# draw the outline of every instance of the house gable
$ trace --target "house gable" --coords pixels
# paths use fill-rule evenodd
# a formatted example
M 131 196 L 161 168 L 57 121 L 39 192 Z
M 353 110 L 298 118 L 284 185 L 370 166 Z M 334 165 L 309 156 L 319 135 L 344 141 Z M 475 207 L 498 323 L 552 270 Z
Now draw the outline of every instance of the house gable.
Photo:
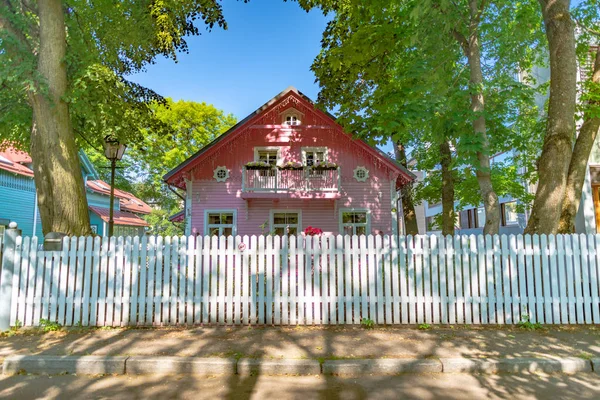
M 204 148 L 163 177 L 166 183 L 184 189 L 188 179 L 210 179 L 213 169 L 223 164 L 224 154 L 234 154 L 255 144 L 259 138 L 270 146 L 289 146 L 296 142 L 302 142 L 304 146 L 309 146 L 303 133 L 310 130 L 315 143 L 336 143 L 330 147 L 332 151 L 357 153 L 359 157 L 370 161 L 371 166 L 385 170 L 385 174 L 397 180 L 398 187 L 414 179 L 412 174 L 404 169 L 382 152 L 370 146 L 361 140 L 352 138 L 335 121 L 333 116 L 316 108 L 312 101 L 294 88 L 290 87 L 272 99 Z M 283 117 L 293 112 L 301 117 L 301 124 L 293 127 L 283 125 Z M 291 157 L 284 155 L 287 161 L 301 161 L 296 155 Z M 253 157 L 247 156 L 245 160 L 237 160 L 244 163 L 252 161 Z M 236 180 L 235 172 L 231 179 Z

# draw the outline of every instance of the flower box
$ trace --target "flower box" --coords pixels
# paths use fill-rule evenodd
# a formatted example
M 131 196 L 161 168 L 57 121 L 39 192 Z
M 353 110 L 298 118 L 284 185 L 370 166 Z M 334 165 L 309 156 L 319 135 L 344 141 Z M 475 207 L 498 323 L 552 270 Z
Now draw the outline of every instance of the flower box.
M 314 170 L 336 170 L 338 167 L 339 166 L 335 163 L 325 162 L 318 162 L 320 163 L 315 163 L 311 168 Z
M 267 163 L 263 162 L 255 161 L 257 162 L 250 162 L 245 165 L 246 170 L 269 170 L 273 168 L 273 166 Z
M 304 167 L 301 163 L 295 162 L 288 162 L 278 167 L 281 170 L 302 170 L 305 168 Z

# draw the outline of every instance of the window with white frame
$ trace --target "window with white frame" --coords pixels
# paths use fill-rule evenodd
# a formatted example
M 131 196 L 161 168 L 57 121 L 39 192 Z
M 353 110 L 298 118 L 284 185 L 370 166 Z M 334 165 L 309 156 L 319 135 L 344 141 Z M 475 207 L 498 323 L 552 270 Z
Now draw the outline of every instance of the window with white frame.
M 280 151 L 279 147 L 256 147 L 254 150 L 255 157 L 255 161 L 263 162 L 275 167 L 278 163 L 280 155 Z M 256 172 L 258 172 L 259 176 L 275 176 L 276 170 L 260 170 Z
M 327 162 L 327 147 L 303 147 L 302 150 L 302 154 L 303 164 L 306 166 L 311 167 L 321 162 Z M 309 176 L 323 176 L 324 170 L 316 170 L 310 169 Z
M 279 211 L 275 210 L 271 212 L 271 232 L 277 235 L 297 235 L 301 228 L 301 213 L 294 211 Z
M 368 234 L 369 230 L 370 220 L 370 211 L 366 210 L 342 209 L 340 212 L 340 232 L 344 234 L 351 235 L 364 235 Z
M 514 225 L 518 225 L 518 221 L 517 202 L 512 200 L 511 202 L 501 203 L 502 219 L 502 226 Z
M 236 234 L 236 210 L 205 210 L 205 234 L 212 236 L 216 235 L 220 236 L 224 235 L 227 236 Z
M 285 120 L 284 123 L 285 125 L 294 126 L 300 125 L 300 120 L 297 114 L 289 114 L 285 116 Z

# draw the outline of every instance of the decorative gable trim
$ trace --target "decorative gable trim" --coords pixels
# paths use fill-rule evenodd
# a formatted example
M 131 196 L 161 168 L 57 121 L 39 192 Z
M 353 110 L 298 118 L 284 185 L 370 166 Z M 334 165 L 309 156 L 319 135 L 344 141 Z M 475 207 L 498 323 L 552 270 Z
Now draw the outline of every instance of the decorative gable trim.
M 336 134 L 346 138 L 345 148 L 361 152 L 362 156 L 372 160 L 376 167 L 388 170 L 390 175 L 398 177 L 398 186 L 414 179 L 414 175 L 402 167 L 382 152 L 359 139 L 352 138 L 349 134 L 345 133 L 340 125 L 335 122 L 335 118 L 330 114 L 315 107 L 313 101 L 291 86 L 266 103 L 208 145 L 203 148 L 167 174 L 163 178 L 166 183 L 174 186 L 181 187 L 186 184 L 182 176 L 186 172 L 192 172 L 205 163 L 215 162 L 218 153 L 228 149 L 232 152 L 236 146 L 234 142 L 247 134 L 254 125 L 265 125 L 265 121 L 276 121 L 286 110 L 293 108 L 304 115 L 311 111 L 314 115 L 314 125 L 332 126 L 332 128 L 324 129 L 332 134 Z

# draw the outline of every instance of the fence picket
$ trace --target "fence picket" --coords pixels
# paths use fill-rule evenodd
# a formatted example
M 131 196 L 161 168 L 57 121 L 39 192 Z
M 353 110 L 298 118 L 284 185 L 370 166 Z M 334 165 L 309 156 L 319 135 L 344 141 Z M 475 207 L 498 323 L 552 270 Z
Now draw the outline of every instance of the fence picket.
M 142 240 L 134 238 L 134 258 L 136 261 L 136 271 L 140 271 L 135 276 L 139 275 L 138 288 L 138 292 L 134 291 L 135 295 L 135 300 L 132 306 L 130 321 L 135 325 L 143 325 L 145 321 L 146 311 L 146 301 L 148 285 L 147 277 L 148 271 L 148 237 L 144 235 L 141 239 Z
M 432 322 L 432 310 L 431 305 L 432 301 L 431 296 L 431 274 L 432 270 L 430 249 L 429 236 L 424 235 L 422 238 L 423 260 L 423 295 L 424 321 L 429 324 L 433 323 Z
M 451 235 L 447 235 L 445 240 L 446 252 L 445 268 L 447 297 L 446 302 L 447 322 L 444 323 L 455 324 L 456 322 L 456 293 L 454 290 L 455 286 L 454 279 L 456 273 L 454 269 L 455 255 L 454 240 Z
M 558 271 L 558 261 L 559 257 L 558 252 L 556 245 L 556 236 L 552 234 L 548 236 L 549 247 L 550 269 L 551 296 L 552 310 L 551 312 L 552 316 L 552 322 L 550 323 L 556 324 L 560 323 L 560 295 L 558 289 L 559 280 Z
M 235 239 L 235 267 L 234 265 L 235 271 L 235 294 L 233 324 L 240 324 L 243 318 L 242 313 L 243 309 L 242 294 L 242 290 L 246 291 L 244 285 L 247 285 L 246 280 L 242 281 L 242 274 L 245 267 L 245 254 L 241 243 L 246 243 L 242 237 L 238 235 Z
M 560 323 L 565 324 L 569 323 L 571 316 L 574 316 L 574 312 L 571 311 L 571 305 L 569 301 L 567 289 L 568 284 L 567 273 L 569 266 L 568 262 L 566 261 L 569 257 L 567 250 L 569 247 L 568 240 L 568 236 L 558 235 L 556 236 L 557 242 L 558 268 L 558 274 L 560 285 L 560 306 L 561 310 L 560 319 Z
M 352 307 L 353 312 L 352 315 L 352 319 L 354 324 L 360 324 L 361 319 L 360 306 L 360 274 L 359 257 L 360 255 L 358 247 L 359 247 L 359 237 L 355 235 L 351 237 L 352 243 L 352 257 L 351 274 L 351 278 L 348 282 L 352 282 L 352 295 L 351 299 L 353 300 Z
M 390 299 L 391 299 L 393 311 L 393 320 L 389 323 L 400 324 L 401 322 L 400 305 L 401 301 L 399 277 L 399 241 L 402 240 L 398 235 L 391 235 L 391 242 L 391 280 Z
M 234 310 L 233 312 L 234 302 L 234 288 L 237 283 L 234 276 L 234 242 L 235 238 L 232 236 L 228 236 L 227 239 L 226 264 L 227 271 L 226 278 L 226 282 L 225 293 L 227 301 L 226 308 L 226 315 L 225 319 L 227 324 L 233 324 Z
M 368 302 L 369 318 L 379 324 L 381 323 L 378 318 L 378 308 L 377 285 L 376 278 L 379 265 L 379 258 L 376 254 L 380 251 L 381 243 L 377 244 L 373 235 L 369 235 L 367 238 L 367 261 L 368 265 L 367 272 L 367 279 L 368 285 L 366 285 L 368 292 L 368 297 L 365 296 Z M 381 238 L 378 234 L 377 237 Z
M 541 300 L 541 304 L 538 311 L 543 313 L 544 323 L 551 324 L 553 323 L 552 314 L 552 306 L 550 290 L 550 283 L 549 250 L 548 237 L 544 234 L 540 236 L 540 248 L 542 265 L 541 269 L 543 292 L 539 297 Z M 542 310 L 542 304 L 543 306 L 543 312 Z
M 534 279 L 535 310 L 536 321 L 540 323 L 545 323 L 544 317 L 543 300 L 544 302 L 543 291 L 543 287 L 541 269 L 541 261 L 540 236 L 536 234 L 532 237 L 533 255 Z
M 23 311 L 18 311 L 22 316 L 20 320 L 22 324 L 31 325 L 33 320 L 33 314 L 35 298 L 35 293 L 37 281 L 37 272 L 36 268 L 37 264 L 36 248 L 33 247 L 35 241 L 28 237 L 25 237 L 23 241 L 22 252 L 22 262 L 24 265 L 23 270 L 27 269 L 26 292 L 22 297 L 24 301 L 23 303 L 24 307 Z
M 595 248 L 596 250 L 594 263 L 590 265 L 590 277 L 592 288 L 592 296 L 591 294 L 593 320 L 595 324 L 600 324 L 600 235 L 596 235 L 588 234 L 588 240 L 595 243 Z
M 528 235 L 524 236 L 525 250 L 525 260 L 526 266 L 525 284 L 527 303 L 527 311 L 528 317 L 531 322 L 537 322 L 534 282 L 533 253 L 532 237 Z
M 327 299 L 328 314 L 327 324 L 337 324 L 336 309 L 337 304 L 336 297 L 336 260 L 335 256 L 336 252 L 335 243 L 335 238 L 333 235 L 329 235 L 325 238 L 327 242 L 327 252 L 326 256 L 327 262 L 327 291 L 326 295 Z
M 590 293 L 590 287 L 589 266 L 591 265 L 589 257 L 587 238 L 586 234 L 580 234 L 580 241 L 582 257 L 581 270 L 581 275 L 582 297 L 578 297 L 580 301 L 583 301 L 583 305 L 584 317 L 583 321 L 587 324 L 592 324 L 591 314 Z
M 476 298 L 476 305 L 478 302 L 479 310 L 475 311 L 479 318 L 479 322 L 475 323 L 488 324 L 489 320 L 488 305 L 488 276 L 489 272 L 492 267 L 492 261 L 490 255 L 488 246 L 486 246 L 486 239 L 491 235 L 477 235 L 475 238 L 476 242 L 477 262 L 476 270 L 477 278 L 473 280 L 474 285 L 477 289 L 474 294 Z
M 298 324 L 308 324 L 307 320 L 306 291 L 306 257 L 308 257 L 305 250 L 306 248 L 307 242 L 304 237 L 299 235 L 297 238 L 297 260 L 298 282 L 298 290 Z
M 85 250 L 84 271 L 82 286 L 81 322 L 83 326 L 89 326 L 90 309 L 96 304 L 90 302 L 91 290 L 91 279 L 93 267 L 92 257 L 93 247 L 93 236 L 88 236 L 85 240 Z
M 39 312 L 34 319 L 33 324 L 38 325 L 41 319 L 49 319 L 50 298 L 52 282 L 52 273 L 54 266 L 54 252 L 40 251 L 42 252 L 38 252 L 41 261 L 43 259 L 43 268 L 45 276 L 44 279 L 44 284 L 41 302 L 41 306 Z M 95 311 L 96 307 L 96 301 L 92 301 L 92 311 Z
M 289 313 L 290 307 L 289 301 L 291 296 L 290 289 L 290 268 L 289 263 L 290 261 L 288 252 L 289 248 L 289 237 L 285 234 L 281 239 L 281 295 L 278 291 L 278 300 L 281 304 L 281 325 L 289 325 Z
M 157 244 L 156 237 L 151 235 L 148 239 L 147 262 L 146 286 L 145 309 L 145 325 L 153 325 L 154 309 L 155 281 L 156 252 Z
M 335 293 L 337 300 L 337 312 L 336 323 L 339 324 L 350 323 L 346 318 L 346 314 L 344 308 L 346 304 L 345 297 L 345 284 L 344 279 L 345 275 L 344 254 L 348 249 L 344 245 L 344 237 L 338 234 L 336 237 L 335 253 L 336 265 L 336 278 L 337 284 L 335 289 Z M 348 264 L 346 263 L 346 269 Z
M 298 245 L 296 236 L 292 235 L 289 239 L 289 272 L 288 271 L 290 282 L 289 290 L 290 300 L 289 299 L 290 307 L 290 316 L 289 323 L 292 325 L 298 325 L 298 295 L 299 285 L 298 278 L 299 268 L 298 270 L 297 249 Z
M 575 303 L 576 311 L 576 324 L 583 324 L 584 322 L 583 302 L 581 282 L 581 256 L 580 239 L 578 235 L 572 235 L 571 239 L 573 243 L 573 283 L 569 285 L 569 289 L 574 288 L 573 293 L 573 302 Z
M 385 323 L 389 325 L 392 324 L 392 299 L 391 284 L 392 286 L 391 277 L 391 248 L 390 237 L 386 234 L 383 239 L 383 263 L 382 261 L 383 272 L 380 276 L 382 283 L 382 295 L 385 300 L 384 308 L 385 306 Z
M 280 293 L 281 287 L 281 248 L 281 238 L 278 234 L 274 237 L 273 258 L 273 274 L 272 278 L 273 286 L 273 299 L 269 303 L 273 303 L 273 324 L 277 325 L 281 325 L 281 297 Z
M 130 311 L 132 298 L 133 294 L 132 293 L 134 281 L 137 289 L 137 268 L 135 268 L 136 275 L 135 280 L 132 276 L 134 270 L 133 266 L 132 243 L 132 238 L 128 236 L 125 239 L 124 252 L 122 260 L 123 268 L 123 278 L 122 305 L 121 326 L 126 326 L 130 324 Z M 137 290 L 135 292 L 137 298 Z
M 500 236 L 496 234 L 492 238 L 491 242 L 493 255 L 493 272 L 490 277 L 488 272 L 488 291 L 490 319 L 490 323 L 505 324 L 503 286 L 501 251 L 502 251 L 500 240 Z M 490 295 L 490 290 L 493 290 L 492 295 Z

